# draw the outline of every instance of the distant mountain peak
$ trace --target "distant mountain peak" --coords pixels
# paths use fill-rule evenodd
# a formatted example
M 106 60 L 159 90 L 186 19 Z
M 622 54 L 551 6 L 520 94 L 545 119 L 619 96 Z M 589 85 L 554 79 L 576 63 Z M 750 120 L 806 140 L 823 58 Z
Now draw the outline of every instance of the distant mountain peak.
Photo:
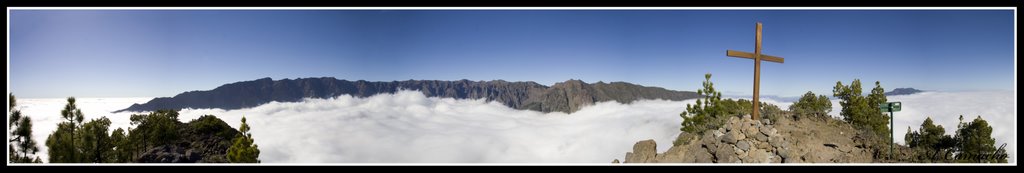
M 924 91 L 913 88 L 897 88 L 889 92 L 885 92 L 884 95 L 888 96 L 903 95 L 908 95 L 917 93 L 924 92 Z
M 614 101 L 626 103 L 642 99 L 684 100 L 700 97 L 695 92 L 683 91 L 673 91 L 658 87 L 650 87 L 621 82 L 590 84 L 578 79 L 572 79 L 554 84 L 550 87 L 530 81 L 509 82 L 504 80 L 476 81 L 465 79 L 454 81 L 424 80 L 414 80 L 381 82 L 339 80 L 333 77 L 303 78 L 275 80 L 267 77 L 254 80 L 230 83 L 205 91 L 189 91 L 170 97 L 155 98 L 144 104 L 134 104 L 127 108 L 116 112 L 129 111 L 140 112 L 164 109 L 180 110 L 186 108 L 218 108 L 227 110 L 253 107 L 274 101 L 281 102 L 297 102 L 307 98 L 330 98 L 348 94 L 357 97 L 365 97 L 385 93 L 394 93 L 402 89 L 417 90 L 429 97 L 438 97 L 464 99 L 477 99 L 484 98 L 489 101 L 496 101 L 513 108 L 534 110 L 544 112 L 574 112 L 585 106 L 604 101 Z

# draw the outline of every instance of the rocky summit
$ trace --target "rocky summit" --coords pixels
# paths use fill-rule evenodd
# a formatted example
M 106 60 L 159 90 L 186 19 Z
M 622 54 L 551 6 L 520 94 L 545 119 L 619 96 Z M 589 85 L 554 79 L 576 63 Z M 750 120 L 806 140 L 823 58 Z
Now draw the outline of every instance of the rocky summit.
M 626 153 L 623 163 L 843 163 L 872 162 L 872 152 L 865 146 L 866 141 L 855 140 L 861 138 L 858 131 L 846 124 L 836 123 L 829 120 L 795 120 L 783 118 L 777 123 L 765 119 L 758 121 L 751 119 L 748 114 L 741 117 L 733 116 L 721 128 L 706 131 L 701 135 L 688 139 L 688 143 L 672 147 L 664 153 L 657 153 L 657 145 L 654 140 L 646 140 L 635 143 L 632 152 Z M 617 159 L 612 163 L 618 163 Z
M 227 163 L 227 151 L 234 141 L 232 140 L 241 133 L 221 120 L 212 116 L 205 116 L 188 123 L 183 123 L 177 122 L 176 129 L 178 136 L 174 139 L 167 143 L 149 146 L 132 161 L 138 163 Z

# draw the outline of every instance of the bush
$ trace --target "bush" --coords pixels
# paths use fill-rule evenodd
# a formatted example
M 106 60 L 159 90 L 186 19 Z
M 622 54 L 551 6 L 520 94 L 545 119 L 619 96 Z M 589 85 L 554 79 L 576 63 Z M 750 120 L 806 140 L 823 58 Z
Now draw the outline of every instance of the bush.
M 760 107 L 761 105 L 760 110 L 762 117 L 762 118 L 767 119 L 773 122 L 777 122 L 778 118 L 783 116 L 784 112 L 784 111 L 777 106 L 773 104 L 769 104 L 764 102 L 761 102 Z
M 188 123 L 187 122 L 188 126 L 200 134 L 210 134 L 221 137 L 225 139 L 234 139 L 238 134 L 233 132 L 233 130 L 227 123 L 216 117 L 212 115 L 204 115 Z
M 832 105 L 830 100 L 824 95 L 820 95 L 816 96 L 813 92 L 809 91 L 801 97 L 797 102 L 793 104 L 788 108 L 793 114 L 795 118 L 806 117 L 820 119 L 828 117 L 828 113 L 832 111 Z

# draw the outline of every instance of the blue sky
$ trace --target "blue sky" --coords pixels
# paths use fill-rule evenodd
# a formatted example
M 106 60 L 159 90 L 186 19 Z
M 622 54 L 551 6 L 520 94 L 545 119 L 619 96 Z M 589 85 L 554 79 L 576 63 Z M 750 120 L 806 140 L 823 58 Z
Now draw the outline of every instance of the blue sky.
M 227 83 L 270 77 L 274 79 L 327 76 L 351 80 L 385 81 L 414 79 L 439 80 L 483 80 L 534 81 L 547 85 L 571 79 L 580 79 L 591 83 L 599 81 L 624 81 L 644 85 L 691 91 L 698 89 L 705 73 L 712 73 L 716 88 L 727 94 L 751 94 L 752 60 L 726 57 L 725 50 L 754 51 L 754 22 L 763 22 L 763 53 L 786 58 L 784 64 L 762 62 L 761 95 L 797 96 L 807 91 L 829 95 L 837 80 L 846 84 L 858 77 L 867 87 L 878 79 L 887 90 L 899 87 L 946 91 L 967 90 L 1014 90 L 1015 81 L 1014 32 L 1014 12 L 1010 10 L 590 10 L 11 10 L 9 18 L 9 90 L 20 97 L 165 97 L 192 90 L 208 90 Z

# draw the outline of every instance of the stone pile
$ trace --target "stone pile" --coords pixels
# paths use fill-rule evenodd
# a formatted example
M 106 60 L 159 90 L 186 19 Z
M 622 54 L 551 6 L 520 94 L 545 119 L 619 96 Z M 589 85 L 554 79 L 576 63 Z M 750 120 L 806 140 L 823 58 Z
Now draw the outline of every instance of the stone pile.
M 759 121 L 751 119 L 749 115 L 745 115 L 741 118 L 731 117 L 721 128 L 705 131 L 696 143 L 674 147 L 663 154 L 657 154 L 656 145 L 653 140 L 640 141 L 635 144 L 632 152 L 627 153 L 623 163 L 655 163 L 678 162 L 713 163 L 786 163 L 803 162 L 799 155 L 789 149 L 790 144 L 773 126 L 771 120 L 763 119 Z

